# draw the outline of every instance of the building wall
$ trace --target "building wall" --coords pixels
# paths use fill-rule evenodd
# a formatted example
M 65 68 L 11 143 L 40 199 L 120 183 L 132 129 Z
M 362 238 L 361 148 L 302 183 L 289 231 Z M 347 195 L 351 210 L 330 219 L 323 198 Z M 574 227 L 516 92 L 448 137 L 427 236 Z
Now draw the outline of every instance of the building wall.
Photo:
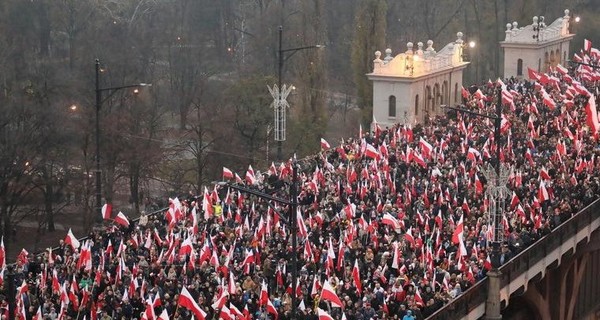
M 545 46 L 540 47 L 534 43 L 530 46 L 523 45 L 516 47 L 504 47 L 504 78 L 517 77 L 527 78 L 527 69 L 528 67 L 536 71 L 541 71 L 546 72 L 550 66 L 554 67 L 558 64 L 565 66 L 567 62 L 564 60 L 568 59 L 569 49 L 569 39 Z M 518 59 L 522 59 L 523 63 L 522 74 L 518 76 Z
M 389 127 L 397 123 L 413 125 L 425 121 L 427 115 L 432 116 L 446 113 L 439 105 L 453 105 L 461 103 L 462 74 L 464 67 L 437 72 L 423 77 L 411 79 L 394 80 L 391 78 L 384 80 L 373 80 L 373 115 L 378 124 L 384 127 Z M 389 112 L 390 100 L 390 96 L 394 96 L 396 99 L 395 117 L 390 116 Z

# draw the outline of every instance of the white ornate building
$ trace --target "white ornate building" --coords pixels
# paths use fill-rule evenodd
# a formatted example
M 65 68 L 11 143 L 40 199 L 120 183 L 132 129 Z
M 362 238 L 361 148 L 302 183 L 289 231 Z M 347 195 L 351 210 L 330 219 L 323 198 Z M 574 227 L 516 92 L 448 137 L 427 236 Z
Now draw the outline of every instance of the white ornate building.
M 550 24 L 546 25 L 544 16 L 539 17 L 534 16 L 531 24 L 524 27 L 519 27 L 517 22 L 509 23 L 506 26 L 506 36 L 505 40 L 500 42 L 501 47 L 504 48 L 504 72 L 503 74 L 505 78 L 514 77 L 527 77 L 527 70 L 530 68 L 536 71 L 548 71 L 549 67 L 554 67 L 558 64 L 565 65 L 569 54 L 569 44 L 574 35 L 570 33 L 569 28 L 570 19 L 569 10 L 564 10 L 564 17 L 560 17 Z
M 403 123 L 412 124 L 423 121 L 429 116 L 443 113 L 439 105 L 459 103 L 461 99 L 461 91 L 463 75 L 463 71 L 470 62 L 463 61 L 464 44 L 462 39 L 463 34 L 458 32 L 456 41 L 448 44 L 438 52 L 434 49 L 432 40 L 427 41 L 427 48 L 423 48 L 423 43 L 419 42 L 415 51 L 412 42 L 407 43 L 407 51 L 393 56 L 390 48 L 385 50 L 385 57 L 381 58 L 381 51 L 375 52 L 374 68 L 372 73 L 367 74 L 368 78 L 373 81 L 373 117 L 381 127 L 390 126 L 396 123 Z

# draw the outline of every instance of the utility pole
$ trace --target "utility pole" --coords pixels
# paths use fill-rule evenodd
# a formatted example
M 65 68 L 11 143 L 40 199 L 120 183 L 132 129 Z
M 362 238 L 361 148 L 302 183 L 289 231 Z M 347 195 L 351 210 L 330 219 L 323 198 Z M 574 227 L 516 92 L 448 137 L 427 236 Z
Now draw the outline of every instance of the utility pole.
M 278 31 L 278 57 L 277 66 L 278 78 L 277 85 L 268 88 L 274 100 L 272 105 L 274 109 L 274 139 L 277 143 L 277 160 L 281 162 L 283 158 L 282 151 L 282 144 L 286 139 L 287 115 L 287 109 L 289 105 L 286 99 L 293 89 L 293 86 L 288 86 L 283 84 L 283 73 L 285 61 L 298 51 L 317 48 L 322 48 L 326 45 L 314 45 L 291 48 L 283 49 L 283 26 L 279 26 Z M 286 56 L 287 52 L 290 54 Z
M 290 319 L 297 319 L 297 313 L 298 303 L 296 294 L 297 290 L 298 275 L 297 256 L 298 252 L 297 251 L 298 247 L 297 242 L 298 222 L 297 218 L 298 202 L 297 200 L 298 166 L 296 159 L 294 159 L 292 165 L 292 181 L 289 188 L 289 198 L 287 199 L 279 198 L 263 192 L 240 185 L 224 182 L 216 183 L 219 185 L 225 186 L 238 191 L 255 196 L 264 200 L 271 201 L 286 205 L 288 206 L 288 215 L 287 219 L 283 218 L 279 220 L 290 226 L 291 245 L 292 247 L 290 260 L 291 264 L 291 274 L 292 280 L 291 287 L 292 291 L 291 300 L 291 315 Z
M 145 83 L 103 88 L 100 87 L 100 75 L 101 69 L 100 64 L 100 60 L 96 58 L 95 63 L 95 130 L 96 128 L 95 137 L 95 141 L 96 145 L 95 156 L 96 167 L 95 180 L 96 208 L 96 222 L 102 222 L 102 191 L 100 157 L 100 132 L 101 128 L 100 123 L 100 111 L 102 104 L 116 92 L 122 89 L 131 88 L 136 88 L 150 86 L 152 84 Z M 103 101 L 102 96 L 102 92 L 108 92 L 108 95 Z

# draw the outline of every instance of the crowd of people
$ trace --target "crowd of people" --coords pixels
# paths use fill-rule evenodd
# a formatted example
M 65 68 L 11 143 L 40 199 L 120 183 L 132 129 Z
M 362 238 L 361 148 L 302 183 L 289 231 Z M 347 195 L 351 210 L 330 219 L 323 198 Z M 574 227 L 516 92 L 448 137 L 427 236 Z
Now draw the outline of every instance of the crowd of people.
M 308 319 L 424 319 L 487 275 L 489 269 L 508 262 L 513 256 L 594 201 L 600 192 L 598 125 L 595 102 L 598 98 L 600 71 L 589 65 L 598 65 L 600 56 L 595 48 L 581 54 L 582 63 L 570 71 L 558 66 L 547 73 L 530 72 L 530 80 L 506 79 L 463 90 L 464 107 L 483 114 L 495 113 L 497 95 L 502 95 L 501 139 L 495 141 L 493 120 L 461 112 L 450 112 L 412 127 L 406 123 L 383 129 L 378 125 L 332 147 L 322 139 L 322 152 L 310 158 L 285 162 L 262 174 L 249 168 L 242 178 L 224 167 L 223 178 L 231 184 L 207 187 L 202 194 L 170 199 L 168 209 L 131 223 L 105 206 L 105 230 L 90 233 L 88 240 L 78 242 L 71 232 L 58 247 L 39 255 L 19 254 L 16 265 L 17 290 L 16 305 L 17 319 L 44 319 L 289 319 L 292 311 L 292 294 L 296 294 L 297 312 Z M 511 169 L 507 184 L 509 192 L 501 218 L 494 222 L 488 212 L 491 205 L 483 168 L 497 160 Z M 289 206 L 242 192 L 229 185 L 241 185 L 288 200 L 294 164 L 298 165 L 298 212 L 289 216 Z M 492 256 L 490 244 L 499 231 L 503 239 L 500 254 Z M 296 255 L 298 276 L 296 292 L 292 291 L 292 255 Z M 298 246 L 293 248 L 290 234 L 297 224 Z M 6 282 L 2 307 L 7 311 Z M 500 159 L 496 159 L 496 148 L 500 148 Z

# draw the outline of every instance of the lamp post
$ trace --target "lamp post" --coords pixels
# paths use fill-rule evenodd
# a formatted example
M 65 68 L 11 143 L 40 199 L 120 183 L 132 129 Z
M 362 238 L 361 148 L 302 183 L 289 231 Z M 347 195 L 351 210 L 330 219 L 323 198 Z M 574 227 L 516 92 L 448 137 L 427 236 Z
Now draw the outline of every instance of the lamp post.
M 152 84 L 142 83 L 112 87 L 100 88 L 100 60 L 96 58 L 95 63 L 95 125 L 96 129 L 95 136 L 96 148 L 95 152 L 96 168 L 96 179 L 95 183 L 96 195 L 96 221 L 101 222 L 102 220 L 102 202 L 101 179 L 100 156 L 100 117 L 99 115 L 102 104 L 116 92 L 119 90 L 129 88 L 136 88 L 150 86 Z M 109 92 L 109 94 L 103 101 L 102 95 L 103 92 Z
M 491 242 L 492 252 L 492 268 L 487 274 L 489 280 L 485 319 L 490 320 L 495 320 L 502 319 L 500 300 L 500 245 L 504 238 L 504 232 L 502 222 L 502 218 L 507 191 L 506 184 L 508 177 L 509 168 L 500 164 L 500 135 L 502 115 L 502 88 L 498 85 L 497 94 L 497 98 L 496 111 L 495 115 L 482 114 L 460 107 L 455 107 L 447 106 L 447 108 L 479 117 L 482 117 L 494 120 L 494 138 L 496 147 L 495 160 L 493 164 L 493 168 L 488 167 L 483 169 L 484 174 L 488 182 L 487 192 L 490 198 L 490 207 L 489 214 L 492 224 L 494 238 Z
M 278 31 L 278 82 L 276 87 L 269 89 L 274 99 L 273 105 L 274 109 L 274 139 L 277 143 L 277 158 L 280 162 L 282 159 L 282 142 L 286 140 L 286 108 L 288 107 L 287 98 L 293 87 L 289 86 L 283 85 L 283 71 L 284 63 L 296 52 L 304 50 L 325 47 L 325 45 L 314 45 L 283 49 L 283 26 L 279 26 Z M 290 54 L 286 56 L 287 53 L 291 53 Z
M 6 280 L 8 283 L 8 295 L 7 299 L 8 303 L 8 320 L 15 320 L 16 302 L 16 294 L 15 279 L 14 266 L 7 266 Z
M 291 287 L 292 291 L 291 300 L 291 319 L 296 319 L 297 309 L 298 305 L 296 293 L 297 289 L 298 274 L 297 257 L 297 242 L 298 222 L 296 218 L 296 214 L 298 206 L 297 195 L 298 167 L 296 160 L 294 158 L 292 166 L 292 182 L 289 189 L 289 199 L 284 199 L 259 191 L 242 186 L 228 183 L 221 184 L 238 191 L 256 196 L 263 199 L 287 205 L 289 209 L 287 221 L 290 225 L 291 239 L 292 243 L 291 262 L 291 273 L 292 279 Z

